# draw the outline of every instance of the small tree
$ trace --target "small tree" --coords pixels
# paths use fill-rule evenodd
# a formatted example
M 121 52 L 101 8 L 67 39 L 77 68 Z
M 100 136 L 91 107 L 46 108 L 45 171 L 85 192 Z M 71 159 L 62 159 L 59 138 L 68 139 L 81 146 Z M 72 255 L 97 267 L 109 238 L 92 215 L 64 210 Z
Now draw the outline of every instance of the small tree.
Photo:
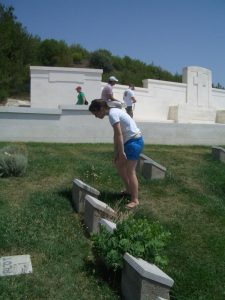
M 40 45 L 39 52 L 39 58 L 41 63 L 45 66 L 64 66 L 64 67 L 73 65 L 72 64 L 72 57 L 69 48 L 65 42 L 63 41 L 59 41 L 52 39 L 47 39 L 43 41 L 42 41 Z
M 103 69 L 103 71 L 107 73 L 112 71 L 113 70 L 112 57 L 112 53 L 104 49 L 99 49 L 92 53 L 90 59 L 90 65 L 91 67 Z

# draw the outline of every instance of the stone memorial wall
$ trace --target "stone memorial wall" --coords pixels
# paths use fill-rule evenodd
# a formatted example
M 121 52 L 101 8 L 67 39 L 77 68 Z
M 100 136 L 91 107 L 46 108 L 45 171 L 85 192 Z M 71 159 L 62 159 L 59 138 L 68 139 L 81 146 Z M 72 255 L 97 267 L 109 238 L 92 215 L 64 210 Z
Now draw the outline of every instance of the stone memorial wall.
M 107 120 L 100 121 L 95 119 L 88 111 L 88 106 L 80 105 L 75 105 L 77 94 L 74 87 L 80 85 L 89 101 L 100 97 L 102 88 L 107 84 L 101 81 L 102 70 L 75 68 L 37 67 L 30 67 L 31 77 L 31 96 L 30 107 L 20 107 L 22 103 L 18 103 L 19 107 L 11 106 L 0 106 L 0 141 L 68 142 L 72 143 L 103 142 L 112 142 L 112 130 Z M 191 66 L 183 69 L 183 83 L 179 83 L 149 79 L 143 79 L 143 87 L 136 87 L 135 94 L 137 101 L 134 110 L 134 118 L 143 133 L 146 143 L 157 144 L 183 144 L 212 145 L 225 144 L 225 90 L 212 89 L 212 75 L 210 70 L 201 67 Z M 122 101 L 124 92 L 127 86 L 116 84 L 114 91 L 114 97 Z

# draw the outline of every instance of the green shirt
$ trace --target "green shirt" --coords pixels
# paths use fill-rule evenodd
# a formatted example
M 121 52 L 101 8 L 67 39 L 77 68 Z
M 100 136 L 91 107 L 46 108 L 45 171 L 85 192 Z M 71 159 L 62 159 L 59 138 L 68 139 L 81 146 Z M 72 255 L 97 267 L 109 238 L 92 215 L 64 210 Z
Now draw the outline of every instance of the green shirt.
M 77 103 L 76 104 L 80 105 L 84 104 L 85 96 L 83 92 L 79 92 L 77 98 Z

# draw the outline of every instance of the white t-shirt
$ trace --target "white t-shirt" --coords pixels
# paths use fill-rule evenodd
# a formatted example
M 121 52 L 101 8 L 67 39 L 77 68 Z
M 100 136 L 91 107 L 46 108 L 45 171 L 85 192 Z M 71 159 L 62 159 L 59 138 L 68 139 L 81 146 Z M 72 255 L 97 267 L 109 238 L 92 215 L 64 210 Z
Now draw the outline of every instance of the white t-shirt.
M 128 89 L 124 92 L 123 99 L 127 106 L 132 106 L 133 103 L 132 98 L 133 96 L 134 98 L 134 92 L 130 89 Z
M 128 141 L 130 139 L 135 137 L 136 135 L 141 133 L 136 124 L 134 120 L 124 111 L 118 108 L 111 108 L 109 111 L 109 119 L 110 123 L 112 126 L 116 123 L 120 122 L 121 130 L 122 130 L 123 138 L 124 143 Z
M 102 99 L 107 102 L 111 101 L 110 96 L 114 95 L 113 94 L 112 86 L 109 84 L 107 84 L 103 89 L 101 95 L 101 99 Z

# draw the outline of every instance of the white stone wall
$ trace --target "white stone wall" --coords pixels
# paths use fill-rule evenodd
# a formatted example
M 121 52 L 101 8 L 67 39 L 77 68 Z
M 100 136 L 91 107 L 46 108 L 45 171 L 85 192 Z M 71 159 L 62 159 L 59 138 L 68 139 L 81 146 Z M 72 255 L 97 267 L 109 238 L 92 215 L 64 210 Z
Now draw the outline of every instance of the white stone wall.
M 31 107 L 0 107 L 0 141 L 32 141 L 39 142 L 102 143 L 112 143 L 112 129 L 107 119 L 99 120 L 89 113 L 88 106 L 75 105 L 77 94 L 74 87 L 81 85 L 89 101 L 100 97 L 102 88 L 106 83 L 101 82 L 102 70 L 69 68 L 35 67 L 31 67 Z M 225 144 L 225 90 L 210 89 L 211 73 L 208 69 L 197 67 L 189 67 L 184 69 L 184 83 L 178 83 L 148 79 L 143 80 L 143 88 L 136 88 L 135 93 L 137 100 L 134 112 L 134 118 L 144 135 L 145 143 L 156 144 L 170 144 L 221 145 Z M 114 97 L 123 100 L 123 93 L 127 86 L 117 84 L 114 88 Z
M 213 123 L 224 119 L 223 115 L 225 108 L 225 90 L 211 89 L 212 83 L 212 75 L 210 70 L 201 67 L 191 66 L 183 69 L 183 83 L 177 83 L 165 81 L 148 79 L 143 79 L 143 88 L 139 87 L 135 88 L 135 96 L 137 100 L 134 109 L 134 120 L 142 122 L 150 122 L 154 121 L 172 123 L 170 122 L 187 123 Z M 101 80 L 102 70 L 77 68 L 31 67 L 31 107 L 44 108 L 58 108 L 59 105 L 69 105 L 74 106 L 77 99 L 77 94 L 74 88 L 78 85 L 81 86 L 89 102 L 92 100 L 101 96 L 101 91 L 105 84 Z M 114 97 L 123 102 L 123 93 L 128 86 L 117 84 L 113 87 Z M 216 117 L 219 113 L 220 117 Z
M 168 121 L 169 107 L 172 105 L 177 105 L 181 103 L 185 103 L 186 97 L 186 84 L 177 83 L 165 81 L 147 79 L 143 81 L 144 88 L 135 87 L 135 97 L 137 101 L 134 108 L 134 119 L 137 121 L 144 121 L 142 122 L 151 121 L 159 121 L 163 122 Z M 115 98 L 122 101 L 124 92 L 127 88 L 127 86 L 121 85 L 116 85 L 113 89 Z
M 88 110 L 86 106 L 73 107 L 69 106 L 56 109 L 25 108 L 19 107 L 0 107 L 0 141 L 13 141 L 54 142 L 77 143 L 113 143 L 113 131 L 110 125 L 107 117 L 102 120 L 96 119 Z M 184 124 L 174 123 L 152 122 L 137 122 L 138 127 L 141 129 L 146 144 L 189 145 L 225 145 L 225 124 Z
M 224 110 L 225 108 L 225 90 L 222 90 L 213 88 L 212 91 L 212 101 L 213 105 L 216 109 L 217 110 Z
M 30 66 L 31 82 L 31 107 L 48 108 L 58 108 L 59 105 L 75 105 L 77 101 L 77 97 L 76 86 L 81 86 L 86 95 L 87 99 L 98 98 L 101 91 L 101 84 L 102 70 L 95 69 L 77 68 L 68 68 L 50 67 Z

